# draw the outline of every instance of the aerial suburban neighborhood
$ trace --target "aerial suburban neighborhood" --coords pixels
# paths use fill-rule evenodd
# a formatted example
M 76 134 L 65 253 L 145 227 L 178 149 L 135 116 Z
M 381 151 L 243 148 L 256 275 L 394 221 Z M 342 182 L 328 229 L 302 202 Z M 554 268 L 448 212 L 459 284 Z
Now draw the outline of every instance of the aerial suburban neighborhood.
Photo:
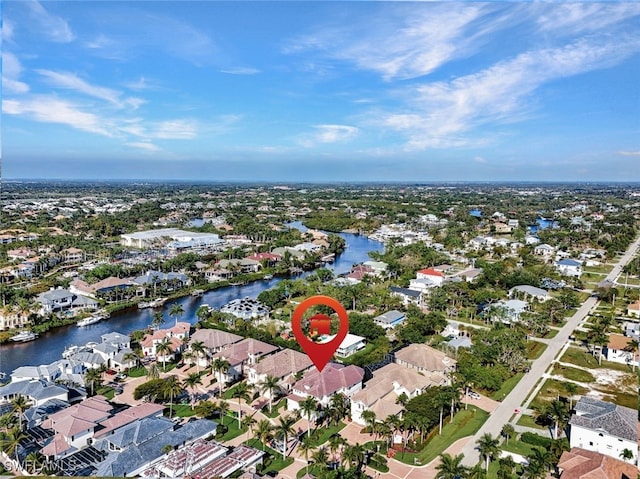
M 165 478 L 424 478 L 473 477 L 502 478 L 636 478 L 638 470 L 638 388 L 640 321 L 640 189 L 634 185 L 466 184 L 455 185 L 346 185 L 64 184 L 33 181 L 4 183 L 0 240 L 0 419 L 1 461 L 4 474 Z M 349 330 L 325 368 L 319 371 L 294 337 L 291 326 L 293 310 L 313 294 L 336 298 L 349 314 Z M 338 321 L 334 311 L 324 311 L 332 320 L 314 329 L 306 315 L 304 320 L 312 341 L 325 345 L 336 338 Z

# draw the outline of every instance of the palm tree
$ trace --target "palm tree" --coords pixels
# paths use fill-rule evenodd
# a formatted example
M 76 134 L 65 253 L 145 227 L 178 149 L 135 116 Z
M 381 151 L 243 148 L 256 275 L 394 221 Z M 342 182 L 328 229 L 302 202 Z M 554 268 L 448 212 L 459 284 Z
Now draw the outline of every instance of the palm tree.
M 620 453 L 619 457 L 625 461 L 629 461 L 633 459 L 634 458 L 634 454 L 633 453 L 630 449 L 626 448 Z
M 465 477 L 465 479 L 484 479 L 487 477 L 487 473 L 479 463 L 467 470 Z
M 173 407 L 173 398 L 179 394 L 183 391 L 182 386 L 176 375 L 172 375 L 164 380 L 163 385 L 163 391 L 164 395 L 170 399 L 169 405 L 170 409 L 170 418 L 172 417 Z
M 140 359 L 139 355 L 132 351 L 129 351 L 123 355 L 123 362 L 128 364 L 129 363 L 133 361 L 134 363 L 134 367 L 137 367 Z
M 224 426 L 224 418 L 228 413 L 230 409 L 229 402 L 223 400 L 219 402 L 218 407 L 221 422 Z
M 535 448 L 529 456 L 527 456 L 529 463 L 535 463 L 540 465 L 544 471 L 549 470 L 553 463 L 553 459 L 551 453 L 545 449 Z
M 392 414 L 386 418 L 385 422 L 389 427 L 390 433 L 390 441 L 389 445 L 390 447 L 395 439 L 396 433 L 400 428 L 402 421 L 398 414 Z
M 269 414 L 272 414 L 272 405 L 274 396 L 275 396 L 281 392 L 281 387 L 280 387 L 278 378 L 273 376 L 267 375 L 264 379 L 259 386 L 259 390 L 264 394 L 268 394 L 269 398 Z
M 160 325 L 165 323 L 165 320 L 162 311 L 155 311 L 153 315 L 153 319 L 151 323 L 152 328 L 158 328 Z
M 316 447 L 310 437 L 307 435 L 302 438 L 298 444 L 298 450 L 303 453 L 304 456 L 307 463 L 306 468 L 306 472 L 308 476 L 309 470 L 309 461 L 308 457 L 310 452 Z
M 28 401 L 23 395 L 18 395 L 11 401 L 12 411 L 17 414 L 19 423 L 19 429 L 22 430 L 22 420 L 23 414 L 30 406 Z
M 191 401 L 191 410 L 194 406 L 195 390 L 197 386 L 202 384 L 201 376 L 197 373 L 191 373 L 182 381 L 186 389 L 191 389 L 193 397 Z
M 185 312 L 183 307 L 182 304 L 176 303 L 174 303 L 171 307 L 169 312 L 169 316 L 174 317 L 176 326 L 178 322 L 178 318 L 182 316 Z
M 169 337 L 164 337 L 160 342 L 156 343 L 155 348 L 155 352 L 156 356 L 162 356 L 163 370 L 166 371 L 166 355 L 173 353 L 173 351 Z
M 40 474 L 42 471 L 42 466 L 44 465 L 45 457 L 41 453 L 37 451 L 33 451 L 28 454 L 25 459 L 25 468 L 32 474 Z
M 366 426 L 368 429 L 370 434 L 373 434 L 377 420 L 376 413 L 370 410 L 366 410 L 361 413 L 361 417 L 365 422 Z
M 7 413 L 0 416 L 0 429 L 2 432 L 6 432 L 10 430 L 12 428 L 16 426 L 16 418 L 14 414 L 10 413 Z
M 190 348 L 192 352 L 196 355 L 196 359 L 197 371 L 199 374 L 199 360 L 201 356 L 205 356 L 206 358 L 206 348 L 203 342 L 201 341 L 196 340 L 191 343 Z
M 248 403 L 251 399 L 252 386 L 245 382 L 240 382 L 233 388 L 232 393 L 232 397 L 238 399 L 238 424 L 240 428 L 240 425 L 242 416 L 241 401 L 244 400 Z
M 504 435 L 506 439 L 506 444 L 508 444 L 509 439 L 514 436 L 515 432 L 515 430 L 514 426 L 509 423 L 506 423 L 503 427 L 501 432 L 502 432 L 503 437 Z
M 294 433 L 293 425 L 297 422 L 293 416 L 285 416 L 279 418 L 275 430 L 277 436 L 282 436 L 283 440 L 282 455 L 283 461 L 286 457 L 286 453 L 288 448 L 288 439 L 290 435 Z
M 261 443 L 266 444 L 270 440 L 273 434 L 273 426 L 269 420 L 264 419 L 259 421 L 256 425 L 255 431 L 255 435 Z
M 201 323 L 205 321 L 208 317 L 210 314 L 210 309 L 208 305 L 202 304 L 196 311 L 196 316 Z
M 219 382 L 218 390 L 219 396 L 220 398 L 223 388 L 222 373 L 227 371 L 230 367 L 230 363 L 228 361 L 221 358 L 215 358 L 211 365 L 212 370 L 218 374 L 218 384 Z
M 513 471 L 516 466 L 516 464 L 511 455 L 507 455 L 506 457 L 499 459 L 499 468 L 497 472 L 497 479 L 512 479 Z
M 160 376 L 160 371 L 156 363 L 151 363 L 153 364 L 150 364 L 145 375 L 151 379 L 158 379 Z
M 342 459 L 348 467 L 350 469 L 354 467 L 354 465 L 357 471 L 361 468 L 364 461 L 365 453 L 363 446 L 358 443 L 354 445 L 348 445 L 344 448 L 343 455 Z
M 334 463 L 336 459 L 335 453 L 348 443 L 346 441 L 341 435 L 337 434 L 333 434 L 333 435 L 329 437 L 329 450 L 331 451 L 333 458 Z
M 307 436 L 309 435 L 311 419 L 312 415 L 317 411 L 318 404 L 316 400 L 313 396 L 307 396 L 304 400 L 299 403 L 300 410 L 306 417 L 308 422 L 307 431 Z
M 347 399 L 345 395 L 341 393 L 334 393 L 330 399 L 330 408 L 333 412 L 332 417 L 336 425 L 346 416 L 347 412 L 346 406 L 347 402 Z
M 637 339 L 631 339 L 626 346 L 625 345 L 624 351 L 631 353 L 631 359 L 632 369 L 634 373 L 635 371 L 636 362 L 636 358 L 635 358 L 638 353 L 639 348 L 640 344 Z
M 563 386 L 566 392 L 569 396 L 570 401 L 570 405 L 569 410 L 571 411 L 573 408 L 572 403 L 574 395 L 577 393 L 578 388 L 576 384 L 572 382 L 567 381 L 563 383 Z
M 251 416 L 247 415 L 242 419 L 241 423 L 241 427 L 242 429 L 246 428 L 249 432 L 249 434 L 252 434 L 253 430 L 253 426 L 256 425 L 257 421 Z
M 458 479 L 464 476 L 466 472 L 466 468 L 461 464 L 464 457 L 462 454 L 457 455 L 454 457 L 446 453 L 440 454 L 440 462 L 436 467 L 437 475 L 436 473 L 435 479 Z
M 488 471 L 489 463 L 490 459 L 497 455 L 499 451 L 499 444 L 498 439 L 492 437 L 492 435 L 488 433 L 484 433 L 476 442 L 477 448 L 482 456 L 484 456 L 485 460 L 485 471 Z
M 328 461 L 329 457 L 326 446 L 322 446 L 319 448 L 314 452 L 313 452 L 311 457 L 315 464 L 325 465 Z
M 102 378 L 102 373 L 98 369 L 94 368 L 89 368 L 85 373 L 84 377 L 85 383 L 90 386 L 91 395 L 94 396 L 95 388 L 96 384 L 100 385 Z
M 545 410 L 545 414 L 548 418 L 554 422 L 554 433 L 553 438 L 556 439 L 558 438 L 559 431 L 564 425 L 568 419 L 569 413 L 567 409 L 566 404 L 558 400 L 554 400 L 548 405 Z

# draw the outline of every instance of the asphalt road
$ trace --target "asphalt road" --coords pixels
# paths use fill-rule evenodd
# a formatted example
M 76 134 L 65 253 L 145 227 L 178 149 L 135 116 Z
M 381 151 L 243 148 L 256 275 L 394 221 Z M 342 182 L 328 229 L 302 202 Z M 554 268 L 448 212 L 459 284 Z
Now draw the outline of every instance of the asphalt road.
M 461 452 L 464 456 L 463 462 L 464 466 L 473 466 L 479 462 L 479 454 L 476 448 L 476 442 L 483 434 L 488 433 L 495 437 L 499 436 L 503 426 L 509 421 L 516 409 L 520 409 L 527 396 L 561 350 L 573 332 L 581 323 L 596 304 L 597 298 L 589 297 L 561 329 L 555 337 L 550 340 L 544 352 L 537 360 L 533 361 L 529 372 L 525 374 L 516 386 L 500 404 L 470 441 L 466 445 Z M 638 237 L 614 266 L 606 279 L 615 280 L 624 266 L 628 263 L 640 246 L 640 237 Z

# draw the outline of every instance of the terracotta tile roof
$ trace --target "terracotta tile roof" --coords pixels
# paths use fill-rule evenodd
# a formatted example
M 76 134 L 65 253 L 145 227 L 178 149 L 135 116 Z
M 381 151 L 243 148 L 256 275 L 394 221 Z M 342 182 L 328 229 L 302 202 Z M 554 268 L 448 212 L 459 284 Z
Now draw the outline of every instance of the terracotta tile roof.
M 334 363 L 328 363 L 322 371 L 318 372 L 315 368 L 306 372 L 303 378 L 294 384 L 293 389 L 307 394 L 319 399 L 327 397 L 340 390 L 350 388 L 359 383 L 361 383 L 364 376 L 364 369 L 353 365 L 345 366 Z
M 54 431 L 66 437 L 70 437 L 80 432 L 93 429 L 97 425 L 95 422 L 86 420 L 71 416 L 69 416 L 53 423 L 52 427 Z
M 243 337 L 235 334 L 215 329 L 197 329 L 191 337 L 191 342 L 198 341 L 202 341 L 206 348 L 216 350 L 225 346 L 241 341 Z
M 564 451 L 558 463 L 558 468 L 562 471 L 560 479 L 623 479 L 623 474 L 628 478 L 635 478 L 638 473 L 637 467 L 633 465 L 609 456 L 579 448 L 573 448 L 569 451 Z
M 131 282 L 128 280 L 115 277 L 109 277 L 105 279 L 91 285 L 90 286 L 94 291 L 98 291 L 102 289 L 120 287 L 126 287 L 131 286 Z
M 626 307 L 630 310 L 640 311 L 640 301 L 638 301 L 630 304 Z
M 124 410 L 101 422 L 101 425 L 105 428 L 95 432 L 95 438 L 101 437 L 122 426 L 143 418 L 156 415 L 164 410 L 164 406 L 159 404 L 147 403 L 143 403 Z
M 617 334 L 609 334 L 609 341 L 607 345 L 608 349 L 624 350 L 628 345 L 630 341 L 631 343 L 632 338 Z
M 397 360 L 403 361 L 414 367 L 430 371 L 438 371 L 443 372 L 454 367 L 457 362 L 453 359 L 449 358 L 446 354 L 425 344 L 412 344 L 394 353 Z
M 264 357 L 253 367 L 257 374 L 261 375 L 265 374 L 271 376 L 281 379 L 287 376 L 295 374 L 306 369 L 310 368 L 313 364 L 307 355 L 290 349 L 285 349 L 274 354 Z
M 422 269 L 417 272 L 420 273 L 424 275 L 442 277 L 445 275 L 441 272 L 431 268 L 425 268 L 427 269 Z
M 278 350 L 278 347 L 257 340 L 252 338 L 246 338 L 241 341 L 229 345 L 225 347 L 219 352 L 213 355 L 214 358 L 221 357 L 229 361 L 231 365 L 239 364 L 245 361 L 248 361 L 251 356 L 259 357 L 270 354 Z
M 53 456 L 58 455 L 73 448 L 66 442 L 62 436 L 55 436 L 51 442 L 41 449 L 41 453 L 46 456 Z

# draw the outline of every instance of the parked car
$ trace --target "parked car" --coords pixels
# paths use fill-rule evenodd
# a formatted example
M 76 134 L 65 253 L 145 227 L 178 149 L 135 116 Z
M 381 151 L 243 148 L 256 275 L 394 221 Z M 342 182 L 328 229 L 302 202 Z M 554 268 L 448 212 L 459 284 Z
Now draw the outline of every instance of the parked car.
M 480 394 L 474 391 L 470 391 L 469 390 L 468 395 L 471 399 L 480 399 Z
M 119 373 L 115 375 L 115 380 L 120 381 L 124 381 L 127 377 L 127 375 L 123 373 Z

